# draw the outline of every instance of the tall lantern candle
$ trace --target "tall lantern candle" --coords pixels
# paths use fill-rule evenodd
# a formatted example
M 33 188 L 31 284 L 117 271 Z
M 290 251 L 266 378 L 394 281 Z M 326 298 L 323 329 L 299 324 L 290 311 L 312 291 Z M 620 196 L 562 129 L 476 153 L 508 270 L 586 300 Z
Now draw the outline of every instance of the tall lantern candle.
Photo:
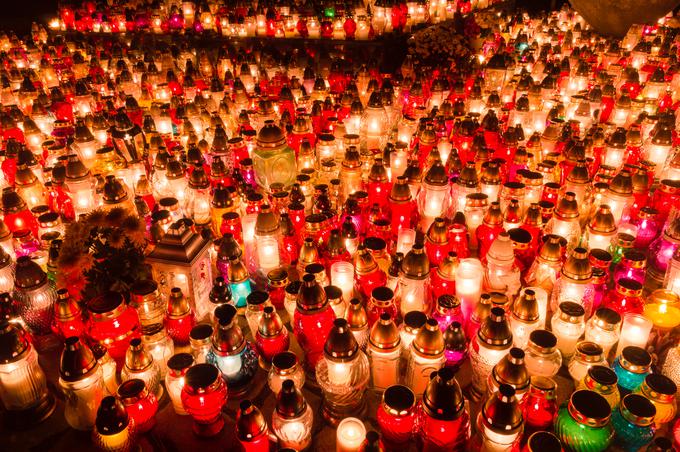
M 152 268 L 155 281 L 160 281 L 159 290 L 163 295 L 168 296 L 173 287 L 179 287 L 185 295 L 189 297 L 193 305 L 199 300 L 206 299 L 211 289 L 212 281 L 211 266 L 209 252 L 212 242 L 199 234 L 192 231 L 184 221 L 178 221 L 170 226 L 166 233 L 146 259 Z
M 400 310 L 403 316 L 408 312 L 415 310 L 426 312 L 430 310 L 428 293 L 429 283 L 430 262 L 425 253 L 423 245 L 417 243 L 406 255 L 402 261 L 399 279 L 399 291 L 401 299 Z
M 16 427 L 27 427 L 41 422 L 51 415 L 55 406 L 55 400 L 48 391 L 46 377 L 38 361 L 38 353 L 28 339 L 28 335 L 22 329 L 20 325 L 3 320 L 0 323 L 0 342 L 2 346 L 0 350 L 0 398 L 7 413 L 7 420 Z
M 371 366 L 371 374 L 372 386 L 374 390 L 381 392 L 389 387 L 398 383 L 400 371 L 401 340 L 399 331 L 392 318 L 386 313 L 382 313 L 378 321 L 373 326 L 369 335 L 368 354 Z
M 471 391 L 474 397 L 479 397 L 486 392 L 487 384 L 487 380 L 493 368 L 505 355 L 512 346 L 513 338 L 511 330 L 506 319 L 504 310 L 499 307 L 493 307 L 489 316 L 486 318 L 478 331 L 476 336 L 471 340 L 469 353 L 472 367 L 472 384 Z
M 367 356 L 360 348 L 345 319 L 336 319 L 324 345 L 323 358 L 319 360 L 316 366 L 316 373 L 317 381 L 324 392 L 323 414 L 326 419 L 333 424 L 349 414 L 360 412 L 365 405 L 364 392 L 369 382 L 370 372 L 370 366 Z
M 443 368 L 432 374 L 420 403 L 420 409 L 417 433 L 418 437 L 418 444 L 422 446 L 423 450 L 458 450 L 464 448 L 469 436 L 469 414 L 460 388 L 454 376 L 454 370 L 447 368 Z
M 332 264 L 330 269 L 331 283 L 342 290 L 343 299 L 345 303 L 349 303 L 350 299 L 353 298 L 354 282 L 354 267 L 351 262 L 337 261 Z
M 424 391 L 427 386 L 431 372 L 437 370 L 443 366 L 445 362 L 445 358 L 444 351 L 445 347 L 443 335 L 436 320 L 431 318 L 426 321 L 424 326 L 419 330 L 411 344 L 405 379 L 406 383 L 414 392 L 418 396 Z
M 323 349 L 333 322 L 335 315 L 327 299 L 325 292 L 315 279 L 314 275 L 307 274 L 303 276 L 303 280 L 298 297 L 293 322 L 293 332 L 298 342 L 305 353 L 305 364 L 308 370 L 315 369 L 317 364 L 323 356 Z
M 67 421 L 72 428 L 79 430 L 89 430 L 95 425 L 96 411 L 105 393 L 103 372 L 90 348 L 77 337 L 72 336 L 66 339 L 65 347 L 61 354 L 59 370 L 60 374 L 59 385 L 67 395 L 64 415 Z

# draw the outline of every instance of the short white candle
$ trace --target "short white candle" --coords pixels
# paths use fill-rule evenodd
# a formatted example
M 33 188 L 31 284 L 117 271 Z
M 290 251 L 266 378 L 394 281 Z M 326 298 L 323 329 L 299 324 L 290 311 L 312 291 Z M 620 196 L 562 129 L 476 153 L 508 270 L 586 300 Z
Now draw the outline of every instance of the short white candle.
M 350 262 L 339 261 L 332 264 L 331 269 L 331 284 L 338 287 L 342 290 L 343 295 L 343 299 L 346 303 L 353 297 L 354 267 Z
M 618 347 L 616 352 L 616 356 L 619 356 L 624 348 L 628 346 L 637 346 L 642 348 L 646 347 L 653 324 L 653 322 L 641 315 L 632 313 L 629 313 L 624 315 Z
M 482 281 L 484 270 L 480 260 L 475 258 L 467 258 L 461 260 L 457 269 L 455 278 L 456 294 L 461 302 L 461 307 L 465 320 L 469 318 L 481 296 L 482 288 Z
M 366 436 L 366 429 L 362 421 L 356 418 L 349 417 L 342 420 L 337 427 L 336 444 L 336 452 L 357 452 Z
M 401 228 L 398 233 L 397 244 L 397 252 L 403 253 L 404 255 L 410 251 L 412 247 L 415 242 L 416 234 L 416 230 L 405 228 Z

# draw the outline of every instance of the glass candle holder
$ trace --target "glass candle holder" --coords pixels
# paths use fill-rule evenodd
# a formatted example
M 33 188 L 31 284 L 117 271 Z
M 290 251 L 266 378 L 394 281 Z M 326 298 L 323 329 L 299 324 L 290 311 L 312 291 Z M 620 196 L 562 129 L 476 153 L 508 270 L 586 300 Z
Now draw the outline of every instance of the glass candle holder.
M 181 289 L 177 288 L 172 288 L 166 309 L 164 324 L 168 335 L 176 345 L 180 346 L 189 344 L 190 340 L 190 333 L 196 322 L 195 317 L 188 300 L 182 293 Z
M 380 392 L 398 383 L 400 372 L 401 339 L 398 328 L 389 314 L 383 313 L 371 329 L 367 348 L 367 352 L 371 368 L 371 380 L 373 389 Z
M 653 323 L 642 315 L 630 313 L 623 316 L 623 320 L 617 349 L 616 356 L 620 355 L 625 347 L 629 346 L 646 347 Z
M 568 371 L 575 384 L 578 384 L 585 376 L 589 368 L 595 365 L 607 365 L 602 349 L 597 343 L 588 341 L 581 341 L 577 343 L 576 350 L 568 365 Z
M 186 374 L 189 368 L 195 364 L 194 356 L 188 353 L 179 353 L 172 356 L 168 361 L 168 372 L 165 378 L 165 386 L 172 403 L 175 413 L 179 415 L 188 415 L 182 403 L 181 394 L 186 381 Z
M 161 379 L 164 378 L 167 371 L 167 361 L 174 353 L 174 344 L 171 337 L 167 333 L 165 329 L 160 325 L 156 325 L 151 329 L 146 330 L 142 335 L 141 339 L 145 349 L 151 354 L 155 363 L 157 364 L 161 374 Z
M 488 399 L 480 410 L 477 421 L 477 428 L 480 433 L 476 440 L 481 443 L 481 450 L 512 450 L 513 447 L 517 447 L 523 431 L 524 421 L 519 403 L 514 395 L 514 390 L 510 385 L 502 384 L 497 392 Z
M 279 446 L 286 447 L 296 450 L 304 450 L 311 444 L 312 438 L 313 411 L 310 405 L 306 402 L 299 389 L 295 387 L 295 383 L 291 380 L 285 380 L 282 385 L 282 390 L 277 394 L 276 408 L 272 416 L 272 429 L 279 441 Z
M 218 369 L 211 364 L 203 363 L 192 366 L 187 372 L 181 398 L 185 410 L 190 414 L 194 421 L 193 426 L 194 433 L 201 437 L 209 437 L 217 435 L 223 429 L 224 423 L 221 411 L 227 400 L 227 389 Z
M 568 404 L 563 405 L 559 411 L 555 425 L 555 433 L 562 443 L 571 450 L 583 450 L 602 451 L 606 450 L 612 441 L 614 432 L 610 424 L 611 408 L 605 399 L 599 394 L 586 390 L 578 390 L 571 394 Z
M 323 347 L 335 317 L 332 307 L 328 304 L 324 289 L 316 281 L 313 275 L 307 274 L 303 276 L 303 281 L 297 301 L 297 305 L 293 321 L 294 326 L 293 331 L 298 342 L 305 353 L 305 365 L 308 370 L 314 369 L 323 354 Z
M 584 308 L 579 304 L 571 302 L 564 302 L 559 304 L 559 311 L 554 314 L 551 323 L 551 328 L 557 339 L 557 347 L 560 351 L 564 359 L 568 359 L 574 352 L 578 341 L 585 331 L 585 320 L 584 322 L 585 313 Z
M 586 324 L 585 333 L 584 337 L 586 341 L 590 341 L 596 343 L 602 347 L 605 356 L 609 356 L 610 352 L 619 339 L 621 320 L 621 316 L 615 311 L 608 308 L 600 308 L 595 311 L 594 315 L 590 318 Z
M 105 390 L 103 372 L 90 348 L 80 341 L 78 337 L 72 336 L 66 339 L 64 349 L 61 354 L 59 369 L 59 385 L 67 396 L 64 411 L 64 416 L 71 427 L 78 430 L 90 430 L 94 425 L 98 406 L 104 396 Z
M 157 324 L 163 324 L 167 306 L 160 294 L 157 283 L 149 279 L 137 281 L 130 289 L 131 294 L 129 305 L 136 310 L 139 318 L 139 322 L 142 328 L 155 326 Z
M 245 337 L 237 323 L 236 316 L 236 308 L 231 305 L 225 305 L 216 310 L 217 323 L 212 336 L 212 347 L 206 358 L 207 362 L 218 368 L 228 388 L 230 396 L 243 394 L 251 386 L 253 378 L 259 367 L 256 349 Z
M 482 289 L 482 280 L 484 272 L 484 268 L 478 259 L 470 258 L 465 259 L 461 259 L 456 273 L 455 284 L 456 295 L 460 301 L 463 314 L 466 320 L 469 319 L 481 295 Z
M 397 307 L 394 301 L 394 291 L 386 287 L 381 286 L 372 290 L 370 299 L 368 301 L 366 307 L 369 327 L 372 327 L 378 320 L 382 314 L 387 314 L 392 318 L 397 318 L 398 314 Z
M 406 371 L 405 382 L 413 391 L 416 395 L 420 395 L 426 388 L 432 372 L 442 367 L 445 362 L 445 357 L 444 352 L 445 346 L 442 333 L 436 320 L 430 318 L 418 332 L 415 338 L 411 343 L 409 358 Z
M 576 389 L 584 389 L 596 392 L 605 398 L 613 410 L 617 407 L 620 401 L 620 395 L 617 384 L 618 378 L 616 374 L 611 368 L 601 365 L 596 365 L 589 368 L 583 379 L 578 384 Z
M 470 341 L 469 350 L 470 359 L 472 367 L 472 382 L 471 391 L 475 398 L 479 398 L 486 393 L 488 377 L 494 367 L 507 353 L 512 346 L 512 333 L 505 318 L 505 313 L 502 308 L 494 307 L 491 311 L 490 315 L 486 318 L 478 331 L 476 336 Z
M 197 364 L 206 362 L 206 358 L 211 348 L 211 337 L 213 333 L 213 327 L 208 324 L 199 324 L 192 328 L 190 335 L 190 342 L 191 354 L 193 355 L 194 359 Z
M 556 398 L 556 390 L 557 386 L 554 380 L 550 378 L 535 376 L 532 375 L 528 392 L 521 402 L 521 406 L 525 424 L 524 429 L 525 434 L 530 434 L 532 432 L 551 429 L 557 415 L 558 410 L 558 406 Z
M 305 375 L 304 370 L 300 364 L 296 355 L 290 351 L 285 351 L 279 353 L 272 358 L 272 365 L 268 374 L 268 385 L 274 394 L 278 394 L 281 389 L 283 382 L 288 379 L 293 381 L 296 388 L 303 388 L 305 381 Z
M 53 305 L 58 298 L 53 283 L 37 263 L 27 256 L 22 256 L 17 258 L 13 292 L 12 296 L 18 308 L 17 312 L 35 336 L 43 336 L 50 333 L 53 313 Z
M 669 422 L 674 419 L 677 412 L 677 404 L 676 400 L 677 386 L 671 379 L 661 374 L 652 373 L 646 376 L 644 382 L 633 392 L 642 395 L 651 401 L 654 405 L 656 409 L 656 414 L 654 417 L 654 422 L 657 428 L 661 428 Z
M 617 357 L 612 366 L 617 375 L 619 389 L 622 394 L 627 394 L 637 389 L 643 383 L 645 378 L 651 371 L 651 356 L 642 348 L 634 346 L 627 346 L 622 350 L 621 354 Z
M 141 331 L 137 312 L 126 304 L 121 294 L 110 292 L 87 302 L 87 308 L 90 315 L 87 326 L 87 335 L 90 341 L 98 343 L 106 347 L 110 355 L 116 362 L 119 368 L 122 367 L 129 342 L 133 339 L 140 337 Z
M 524 362 L 529 373 L 532 376 L 551 378 L 555 376 L 559 370 L 562 364 L 562 356 L 557 347 L 557 339 L 554 334 L 546 330 L 539 329 L 532 332 L 527 345 Z
M 515 346 L 521 348 L 525 348 L 530 335 L 533 331 L 540 327 L 540 316 L 538 303 L 533 290 L 527 288 L 523 293 L 514 303 L 512 307 L 511 315 L 509 316 L 511 329 L 513 334 L 513 341 Z
M 131 379 L 140 379 L 144 381 L 148 389 L 155 394 L 157 399 L 160 399 L 163 393 L 163 387 L 161 384 L 161 373 L 159 364 L 155 361 L 153 356 L 143 345 L 140 338 L 135 338 L 130 341 L 130 346 L 126 352 L 125 363 L 121 371 L 121 381 L 124 382 Z
M 656 429 L 653 421 L 656 414 L 656 409 L 653 403 L 648 399 L 642 395 L 636 394 L 629 394 L 623 398 L 619 407 L 612 412 L 611 423 L 615 432 L 613 444 L 625 451 L 637 451 L 649 444 L 653 440 Z
M 144 380 L 134 378 L 123 382 L 119 387 L 117 393 L 118 397 L 125 407 L 128 414 L 134 421 L 136 431 L 140 433 L 148 432 L 155 424 L 155 416 L 158 410 L 158 401 L 154 393 L 148 390 Z
M 265 307 L 270 305 L 269 296 L 267 292 L 255 290 L 247 296 L 246 301 L 245 317 L 249 327 L 249 329 L 253 338 L 256 336 L 259 324 L 263 314 Z
M 126 452 L 134 449 L 136 428 L 134 422 L 127 412 L 122 402 L 113 396 L 106 396 L 102 401 L 97 411 L 95 426 L 92 436 L 93 442 L 99 450 L 110 452 Z
M 470 420 L 465 401 L 457 381 L 454 377 L 454 371 L 449 368 L 443 368 L 432 374 L 419 406 L 417 429 L 418 445 L 424 450 L 461 450 L 465 448 L 469 438 L 470 426 Z
M 416 399 L 414 394 L 408 387 L 400 385 L 394 385 L 387 388 L 383 394 L 382 400 L 377 410 L 377 420 L 382 436 L 382 441 L 390 447 L 395 448 L 402 447 L 409 442 L 416 426 L 417 410 Z
M 278 315 L 272 306 L 266 306 L 260 321 L 255 339 L 257 349 L 259 356 L 260 366 L 266 369 L 268 369 L 274 356 L 279 353 L 288 350 L 290 343 L 289 333 Z
M 342 291 L 343 299 L 347 304 L 354 295 L 354 266 L 349 262 L 339 261 L 333 263 L 330 270 L 331 282 L 334 286 L 339 287 Z
M 368 384 L 370 375 L 370 368 L 367 356 L 359 347 L 345 319 L 336 319 L 331 329 L 325 345 L 323 357 L 316 366 L 316 378 L 324 393 L 323 414 L 326 419 L 330 421 L 341 419 L 344 415 L 360 412 L 363 408 L 365 402 L 363 394 Z
M 338 425 L 336 433 L 336 452 L 359 452 L 362 444 L 366 436 L 366 429 L 362 421 L 356 418 L 348 417 L 342 420 Z

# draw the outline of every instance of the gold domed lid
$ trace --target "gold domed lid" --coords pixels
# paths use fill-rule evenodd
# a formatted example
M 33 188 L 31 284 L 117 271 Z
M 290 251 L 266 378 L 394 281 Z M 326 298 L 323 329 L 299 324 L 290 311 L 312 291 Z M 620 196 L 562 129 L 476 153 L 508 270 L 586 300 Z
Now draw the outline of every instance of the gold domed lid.
M 295 387 L 294 381 L 289 379 L 285 379 L 282 384 L 281 389 L 276 398 L 276 411 L 283 419 L 293 419 L 302 415 L 307 408 L 307 403 L 299 389 Z
M 206 189 L 210 187 L 210 182 L 206 173 L 202 165 L 196 165 L 193 169 L 189 178 L 188 186 L 193 189 Z
M 391 202 L 400 203 L 409 202 L 412 198 L 410 189 L 408 185 L 408 182 L 405 176 L 400 176 L 396 178 L 396 181 L 393 185 L 389 197 Z
M 423 394 L 422 403 L 422 409 L 431 417 L 438 420 L 447 421 L 451 421 L 459 418 L 464 413 L 465 407 L 465 400 L 459 385 L 455 378 L 455 373 L 453 369 L 446 367 L 433 372 L 430 377 L 430 380 Z
M 623 169 L 614 177 L 609 185 L 608 190 L 614 193 L 622 195 L 631 195 L 633 192 L 633 186 L 632 177 L 630 171 L 626 169 Z
M 336 362 L 344 362 L 352 360 L 360 351 L 359 346 L 346 320 L 342 318 L 336 318 L 334 322 L 324 346 L 324 356 L 331 361 Z
M 274 337 L 280 334 L 284 327 L 283 322 L 273 306 L 266 306 L 263 311 L 258 327 L 258 333 L 263 337 Z
M 127 191 L 121 181 L 113 175 L 107 175 L 104 185 L 102 199 L 103 197 L 104 204 L 116 204 L 125 201 L 128 197 Z
M 614 234 L 617 229 L 616 222 L 613 214 L 612 214 L 610 206 L 606 204 L 601 204 L 588 226 L 588 229 L 593 232 L 601 234 Z
M 69 155 L 67 165 L 66 163 L 65 176 L 67 181 L 76 181 L 83 180 L 90 176 L 90 172 L 87 168 L 78 157 L 76 154 Z
M 560 236 L 553 234 L 544 235 L 544 241 L 539 252 L 539 257 L 543 260 L 547 262 L 557 263 L 561 262 L 563 253 L 563 248 L 566 247 L 566 240 Z
M 591 180 L 585 160 L 579 160 L 575 166 L 572 169 L 566 179 L 569 183 L 581 185 L 590 184 Z
M 88 376 L 97 368 L 98 364 L 96 359 L 91 349 L 76 336 L 66 338 L 64 348 L 61 354 L 59 368 L 60 378 L 66 381 L 71 382 L 78 381 Z
M 365 328 L 368 324 L 368 316 L 365 308 L 360 300 L 356 298 L 352 298 L 345 312 L 345 317 L 347 320 L 350 329 L 357 330 Z
M 436 217 L 428 229 L 426 236 L 427 240 L 432 243 L 437 244 L 446 244 L 448 241 L 448 232 L 447 223 L 445 219 L 441 217 Z
M 438 275 L 442 278 L 448 280 L 455 280 L 455 274 L 459 264 L 459 260 L 456 252 L 452 251 L 448 251 L 447 255 L 439 266 L 437 270 Z
M 356 254 L 353 257 L 353 261 L 355 268 L 356 273 L 359 275 L 363 275 L 371 273 L 377 269 L 378 269 L 378 265 L 373 256 L 367 248 L 362 244 L 357 248 Z
M 476 167 L 474 162 L 467 162 L 460 172 L 459 176 L 456 180 L 456 184 L 462 186 L 470 188 L 474 188 L 478 186 L 479 182 Z
M 125 367 L 135 372 L 140 372 L 145 370 L 152 366 L 153 362 L 153 357 L 144 346 L 140 338 L 133 338 L 130 343 L 125 356 Z
M 494 432 L 503 435 L 508 435 L 521 430 L 524 421 L 519 404 L 515 395 L 516 391 L 512 386 L 505 384 L 501 384 L 497 392 L 488 399 L 482 408 L 481 414 L 483 423 L 485 427 Z
M 389 180 L 386 168 L 384 166 L 382 158 L 376 158 L 370 170 L 368 177 L 369 182 L 384 183 Z
M 498 226 L 503 224 L 503 217 L 500 205 L 500 202 L 495 201 L 490 204 L 489 208 L 486 212 L 483 219 L 483 223 L 489 226 Z
M 444 352 L 445 346 L 442 332 L 437 321 L 435 319 L 429 318 L 424 325 L 418 332 L 412 343 L 413 349 L 419 354 L 427 356 L 435 356 L 440 355 Z
M 319 309 L 323 307 L 327 304 L 327 299 L 325 291 L 317 281 L 314 275 L 310 274 L 305 274 L 302 279 L 302 283 L 297 301 L 297 309 L 304 311 L 309 311 Z
M 383 312 L 378 320 L 371 329 L 369 339 L 370 344 L 376 348 L 383 350 L 393 350 L 399 347 L 401 339 L 398 328 L 391 317 L 390 314 Z
M 230 263 L 228 271 L 228 280 L 232 283 L 237 283 L 245 281 L 249 279 L 249 273 L 245 265 L 239 256 L 230 256 Z
M 538 302 L 536 298 L 534 290 L 530 289 L 526 289 L 515 301 L 513 305 L 512 312 L 513 316 L 521 321 L 530 322 L 536 321 L 540 318 Z
M 485 318 L 478 331 L 478 340 L 482 343 L 489 347 L 496 348 L 506 348 L 512 344 L 512 333 L 505 315 L 505 311 L 499 307 L 493 307 L 490 311 L 489 315 Z
M 189 301 L 183 294 L 181 288 L 177 287 L 172 287 L 168 300 L 167 315 L 169 319 L 176 319 L 184 317 L 191 313 L 191 309 Z
M 17 258 L 14 279 L 14 283 L 16 288 L 28 291 L 47 283 L 47 276 L 38 263 L 37 263 L 28 256 L 21 256 Z
M 492 369 L 492 377 L 497 384 L 507 384 L 513 387 L 517 393 L 521 393 L 526 392 L 530 384 L 530 376 L 524 361 L 525 354 L 523 350 L 514 346 Z
M 213 352 L 223 356 L 234 355 L 241 352 L 245 346 L 246 340 L 241 329 L 237 323 L 236 319 L 237 311 L 233 305 L 225 304 L 217 307 L 214 312 L 217 322 L 211 338 Z
M 424 245 L 416 243 L 405 256 L 402 262 L 401 271 L 406 278 L 419 280 L 427 278 L 429 276 L 430 268 L 430 262 L 424 250 Z
M 430 185 L 439 186 L 444 186 L 448 184 L 448 175 L 445 168 L 441 162 L 442 161 L 435 161 L 433 165 L 429 168 L 424 178 L 424 182 Z
M 278 230 L 279 226 L 279 221 L 277 216 L 272 210 L 270 204 L 263 204 L 260 208 L 260 210 L 256 217 L 255 228 L 255 234 L 264 236 L 265 235 L 272 235 Z
M 307 237 L 304 241 L 302 247 L 300 248 L 300 252 L 298 261 L 303 263 L 308 264 L 314 263 L 319 261 L 319 252 L 317 247 L 311 237 Z
M 267 423 L 265 417 L 257 407 L 249 400 L 245 400 L 240 402 L 236 417 L 236 433 L 239 440 L 244 442 L 248 442 L 261 435 L 267 431 Z
M 414 335 L 418 333 L 423 327 L 427 321 L 427 315 L 420 311 L 410 311 L 404 315 L 404 331 Z
M 468 194 L 466 196 L 466 207 L 487 207 L 489 203 L 488 200 L 488 195 L 480 192 Z
M 3 188 L 2 195 L 1 199 L 2 209 L 5 214 L 14 214 L 26 209 L 26 203 L 21 197 L 13 188 L 9 187 Z
M 63 322 L 75 319 L 76 317 L 80 316 L 82 310 L 78 304 L 70 295 L 67 290 L 62 288 L 57 290 L 57 299 L 54 306 L 55 319 Z
M 256 141 L 258 149 L 273 149 L 286 145 L 286 136 L 282 129 L 272 121 L 266 121 L 264 125 L 257 135 Z
M 567 219 L 573 219 L 579 217 L 579 211 L 577 202 L 575 194 L 572 192 L 566 192 L 564 196 L 559 200 L 555 209 L 555 213 L 556 217 L 566 220 Z
M 591 280 L 592 276 L 592 267 L 588 258 L 588 253 L 586 249 L 578 247 L 574 249 L 571 255 L 567 259 L 561 270 L 561 275 L 575 281 L 580 281 L 587 282 Z

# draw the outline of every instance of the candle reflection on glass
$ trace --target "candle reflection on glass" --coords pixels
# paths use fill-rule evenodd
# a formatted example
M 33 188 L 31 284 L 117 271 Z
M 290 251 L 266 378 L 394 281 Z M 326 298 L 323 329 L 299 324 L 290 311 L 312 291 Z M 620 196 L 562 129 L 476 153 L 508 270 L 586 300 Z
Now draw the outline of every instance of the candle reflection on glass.
M 337 427 L 336 442 L 336 452 L 356 452 L 360 450 L 360 447 L 366 435 L 366 429 L 361 420 L 349 417 L 342 420 Z

